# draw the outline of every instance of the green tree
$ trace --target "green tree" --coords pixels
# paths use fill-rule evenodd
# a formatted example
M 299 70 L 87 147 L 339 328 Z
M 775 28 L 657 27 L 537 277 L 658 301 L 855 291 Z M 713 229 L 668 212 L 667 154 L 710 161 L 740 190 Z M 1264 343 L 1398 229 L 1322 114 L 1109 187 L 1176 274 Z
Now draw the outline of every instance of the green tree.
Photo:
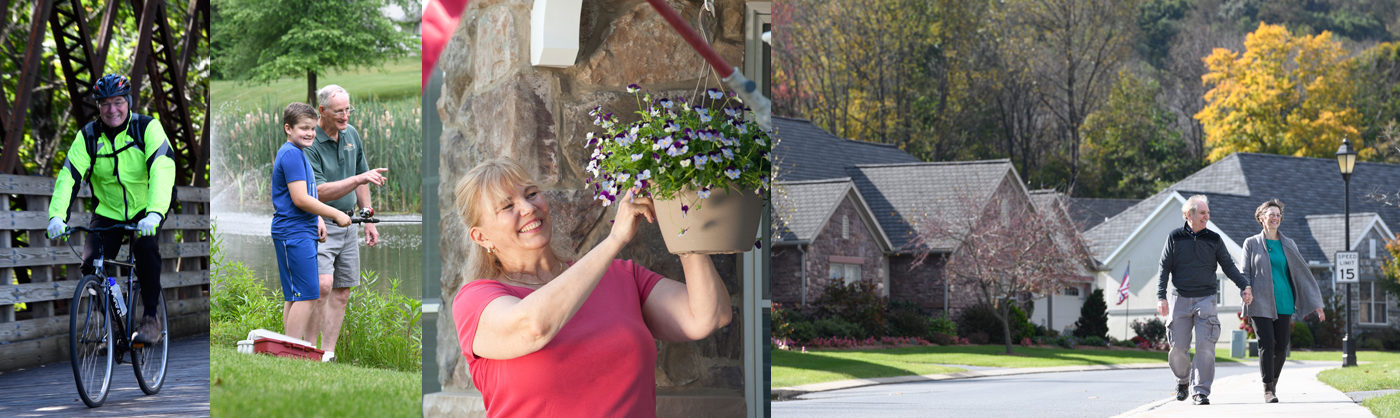
M 1107 340 L 1108 326 L 1108 314 L 1103 289 L 1095 289 L 1081 308 L 1081 316 L 1075 324 L 1074 336 L 1082 338 L 1093 336 Z
M 1368 49 L 1351 59 L 1355 91 L 1356 108 L 1360 116 L 1361 139 L 1376 152 L 1376 160 L 1391 163 L 1400 163 L 1400 127 L 1397 123 L 1400 119 L 1400 43 L 1383 43 Z
M 212 36 L 220 40 L 213 60 L 221 74 L 235 80 L 266 83 L 285 77 L 306 76 L 308 84 L 308 103 L 315 106 L 316 75 L 332 70 L 349 70 L 364 67 L 381 67 L 385 61 L 406 56 L 416 51 L 415 37 L 410 31 L 385 16 L 381 10 L 390 2 L 383 0 L 215 0 L 213 4 L 219 17 L 214 23 Z M 407 6 L 408 0 L 393 0 L 394 5 Z
M 1180 133 L 1171 128 L 1175 115 L 1160 104 L 1156 99 L 1161 89 L 1155 80 L 1137 76 L 1123 69 L 1101 109 L 1086 118 L 1083 130 L 1085 139 L 1082 148 L 1084 163 L 1082 181 L 1086 194 L 1103 198 L 1139 198 L 1153 194 L 1165 186 L 1184 178 L 1200 168 L 1200 161 L 1188 156 L 1187 146 Z

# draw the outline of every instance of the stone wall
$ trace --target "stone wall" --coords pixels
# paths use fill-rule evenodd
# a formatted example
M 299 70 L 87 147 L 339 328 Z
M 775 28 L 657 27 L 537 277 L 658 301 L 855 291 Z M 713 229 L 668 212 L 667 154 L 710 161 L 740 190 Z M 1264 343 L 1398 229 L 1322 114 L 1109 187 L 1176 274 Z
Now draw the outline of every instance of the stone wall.
M 801 303 L 802 279 L 802 261 L 804 248 L 794 246 L 778 246 L 773 249 L 771 257 L 771 270 L 770 293 L 772 302 L 793 306 Z
M 720 85 L 704 62 L 644 0 L 583 1 L 579 38 L 581 48 L 575 65 L 567 68 L 531 67 L 529 60 L 530 12 L 533 0 L 478 0 L 470 3 L 438 65 L 444 72 L 443 92 L 437 106 L 443 125 L 440 152 L 441 247 L 443 267 L 441 312 L 450 313 L 452 299 L 467 278 L 457 275 L 464 270 L 469 245 L 464 224 L 456 216 L 453 189 L 460 177 L 483 160 L 508 155 L 523 165 L 547 192 L 554 223 L 553 248 L 564 257 L 584 254 L 606 235 L 611 212 L 596 204 L 585 187 L 585 133 L 596 129 L 587 113 L 595 105 L 621 116 L 624 122 L 635 120 L 636 100 L 624 88 L 632 82 L 665 95 L 691 94 L 703 76 L 711 88 Z M 658 343 L 657 392 L 690 396 L 701 394 L 742 395 L 742 345 L 741 288 L 736 275 L 735 255 L 713 257 L 729 290 L 735 313 L 732 324 L 701 341 L 690 343 Z M 705 15 L 703 31 L 710 35 L 715 49 L 731 64 L 742 68 L 744 2 L 740 0 L 716 1 L 716 16 Z M 441 316 L 437 354 L 441 382 L 445 390 L 469 390 L 473 387 L 457 340 L 451 314 Z M 655 224 L 648 224 L 621 255 L 670 278 L 683 279 L 678 257 L 668 254 Z M 671 0 L 669 4 L 694 26 L 701 2 Z
M 808 282 L 807 291 L 807 299 L 809 303 L 816 301 L 831 281 L 828 279 L 831 261 L 831 257 L 842 257 L 859 258 L 864 261 L 861 267 L 861 280 L 879 286 L 884 276 L 882 261 L 883 253 L 875 240 L 874 235 L 862 222 L 856 207 L 850 199 L 843 196 L 839 205 L 812 241 L 806 248 L 807 252 L 806 265 Z M 842 238 L 842 217 L 848 219 L 849 225 L 848 238 Z

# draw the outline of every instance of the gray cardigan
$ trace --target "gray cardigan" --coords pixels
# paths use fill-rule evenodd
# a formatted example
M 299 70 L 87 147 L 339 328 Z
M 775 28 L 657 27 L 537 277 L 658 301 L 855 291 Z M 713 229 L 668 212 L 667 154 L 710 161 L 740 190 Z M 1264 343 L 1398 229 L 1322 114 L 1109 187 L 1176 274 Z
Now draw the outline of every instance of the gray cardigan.
M 1269 254 L 1266 246 L 1264 232 L 1245 240 L 1242 273 L 1252 282 L 1254 301 L 1243 308 L 1246 316 L 1278 319 Z M 1295 304 L 1295 318 L 1301 318 L 1324 306 L 1317 283 L 1303 259 L 1293 240 L 1286 237 L 1280 231 L 1279 236 L 1288 265 Z

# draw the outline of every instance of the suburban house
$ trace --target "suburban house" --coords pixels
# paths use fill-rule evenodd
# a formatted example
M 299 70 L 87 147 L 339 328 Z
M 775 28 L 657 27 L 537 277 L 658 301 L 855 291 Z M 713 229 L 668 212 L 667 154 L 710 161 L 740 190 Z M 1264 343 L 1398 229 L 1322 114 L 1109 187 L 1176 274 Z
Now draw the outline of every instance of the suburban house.
M 802 119 L 774 117 L 777 138 L 781 139 L 774 149 L 777 177 L 773 218 L 779 234 L 772 253 L 772 300 L 776 303 L 804 304 L 814 302 L 828 283 L 865 281 L 875 285 L 892 302 L 909 302 L 929 311 L 953 313 L 977 302 L 979 296 L 970 289 L 943 280 L 942 266 L 954 245 L 952 240 L 919 239 L 916 231 L 921 221 L 966 214 L 965 205 L 985 205 L 994 201 L 1059 211 L 1064 216 L 1070 216 L 1063 198 L 1050 193 L 1033 194 L 1028 191 L 1009 160 L 927 163 L 891 146 L 839 138 Z M 1072 306 L 1075 318 L 1083 297 L 1077 286 L 1060 306 Z M 1086 270 L 1084 279 L 1085 293 L 1094 275 Z M 932 254 L 921 263 L 916 263 L 917 255 L 926 251 Z
M 1130 286 L 1130 298 L 1121 305 L 1113 305 L 1117 298 L 1109 296 L 1110 335 L 1121 339 L 1133 337 L 1129 322 L 1154 317 L 1160 258 L 1168 232 L 1185 224 L 1180 211 L 1187 197 L 1198 194 L 1208 196 L 1211 218 L 1207 227 L 1223 236 L 1236 263 L 1242 260 L 1244 240 L 1262 231 L 1254 219 L 1255 208 L 1269 199 L 1279 199 L 1286 205 L 1280 232 L 1295 241 L 1319 285 L 1325 299 L 1346 288 L 1333 282 L 1331 272 L 1334 254 L 1348 246 L 1360 253 L 1360 283 L 1353 286 L 1353 317 L 1358 331 L 1390 327 L 1400 321 L 1394 298 L 1374 284 L 1384 278 L 1380 265 L 1390 258 L 1383 245 L 1395 236 L 1388 225 L 1400 222 L 1400 207 L 1367 197 L 1374 193 L 1394 193 L 1400 186 L 1400 165 L 1357 162 L 1349 190 L 1345 189 L 1336 160 L 1237 152 L 1096 224 L 1084 232 L 1095 258 L 1104 266 L 1094 281 L 1097 288 L 1118 289 L 1126 273 Z M 1223 296 L 1218 311 L 1224 332 L 1219 345 L 1229 345 L 1229 331 L 1238 329 L 1242 301 L 1237 287 L 1217 271 Z M 1350 192 L 1350 243 L 1345 243 L 1345 192 Z

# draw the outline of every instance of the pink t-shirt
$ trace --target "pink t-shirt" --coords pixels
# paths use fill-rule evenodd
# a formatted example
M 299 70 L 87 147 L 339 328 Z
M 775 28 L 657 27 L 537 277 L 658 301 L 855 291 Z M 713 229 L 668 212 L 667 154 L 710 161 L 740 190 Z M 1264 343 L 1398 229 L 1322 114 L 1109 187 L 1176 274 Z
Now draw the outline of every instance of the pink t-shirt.
M 510 360 L 494 360 L 475 356 L 472 347 L 481 313 L 488 303 L 501 296 L 527 297 L 534 289 L 509 285 L 493 280 L 477 280 L 467 283 L 456 295 L 453 310 L 459 341 L 473 380 L 481 392 L 489 417 L 655 417 L 656 400 L 655 381 L 656 350 L 654 339 L 643 320 L 642 305 L 654 286 L 663 277 L 630 261 L 613 260 L 596 287 L 578 311 L 549 343 L 539 351 Z

